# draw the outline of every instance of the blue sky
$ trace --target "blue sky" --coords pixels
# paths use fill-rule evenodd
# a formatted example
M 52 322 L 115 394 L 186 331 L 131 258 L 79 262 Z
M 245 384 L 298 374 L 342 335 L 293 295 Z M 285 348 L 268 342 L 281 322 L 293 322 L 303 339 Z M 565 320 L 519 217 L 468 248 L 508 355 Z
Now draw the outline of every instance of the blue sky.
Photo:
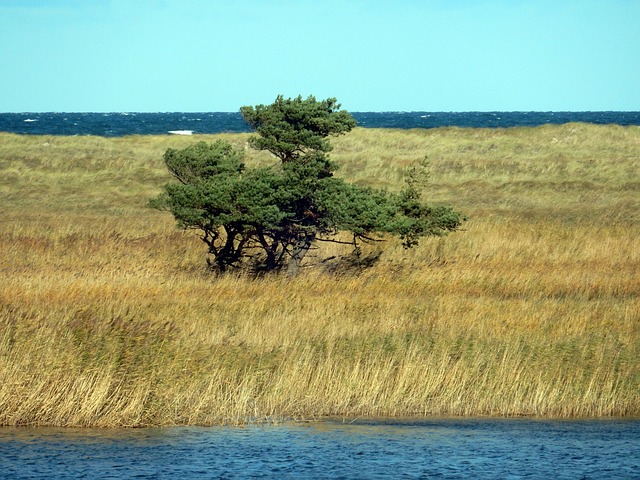
M 237 111 L 240 106 L 272 102 L 277 95 L 335 97 L 350 111 L 527 111 L 640 110 L 640 0 L 101 0 L 0 0 L 0 112 L 79 111 Z

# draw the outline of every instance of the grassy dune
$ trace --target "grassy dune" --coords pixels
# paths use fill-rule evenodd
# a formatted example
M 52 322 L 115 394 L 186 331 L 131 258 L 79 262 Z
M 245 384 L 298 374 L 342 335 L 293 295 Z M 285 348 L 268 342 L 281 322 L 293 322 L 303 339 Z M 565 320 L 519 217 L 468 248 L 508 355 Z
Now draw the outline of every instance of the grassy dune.
M 0 425 L 127 426 L 235 423 L 283 418 L 315 418 L 331 416 L 482 415 L 576 417 L 640 415 L 640 128 L 570 124 L 535 128 L 402 130 L 359 129 L 334 140 L 333 158 L 343 166 L 339 174 L 354 182 L 397 189 L 406 165 L 427 155 L 431 163 L 431 183 L 424 195 L 429 200 L 453 205 L 471 217 L 461 232 L 425 242 L 409 252 L 390 239 L 377 266 L 357 274 L 334 276 L 313 265 L 317 257 L 342 253 L 336 245 L 324 246 L 299 278 L 212 277 L 204 271 L 204 246 L 194 233 L 176 230 L 171 215 L 144 207 L 169 178 L 161 160 L 164 149 L 222 137 L 244 146 L 247 135 L 101 138 L 0 135 Z M 248 151 L 250 163 L 270 163 L 269 157 Z

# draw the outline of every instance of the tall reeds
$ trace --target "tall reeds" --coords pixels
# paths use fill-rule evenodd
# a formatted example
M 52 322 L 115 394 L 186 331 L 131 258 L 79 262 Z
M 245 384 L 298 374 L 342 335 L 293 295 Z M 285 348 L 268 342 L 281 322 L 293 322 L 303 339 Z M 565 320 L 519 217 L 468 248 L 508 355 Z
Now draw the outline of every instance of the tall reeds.
M 339 173 L 352 181 L 398 188 L 405 165 L 427 155 L 431 164 L 431 181 L 424 198 L 453 205 L 470 216 L 462 232 L 425 241 L 415 250 L 404 250 L 393 240 L 369 246 L 365 254 L 385 249 L 376 266 L 335 275 L 318 261 L 325 256 L 347 254 L 337 245 L 322 245 L 299 278 L 227 276 L 213 277 L 204 268 L 203 245 L 194 233 L 176 230 L 170 215 L 145 208 L 146 202 L 170 179 L 162 164 L 163 150 L 195 140 L 181 137 L 43 137 L 0 134 L 0 416 L 1 425 L 122 426 L 206 424 L 334 416 L 479 415 L 570 417 L 640 415 L 640 127 L 569 125 L 511 129 L 357 130 L 335 141 L 334 159 L 344 166 Z M 247 135 L 226 135 L 241 146 Z M 248 162 L 270 162 L 267 156 L 254 156 Z

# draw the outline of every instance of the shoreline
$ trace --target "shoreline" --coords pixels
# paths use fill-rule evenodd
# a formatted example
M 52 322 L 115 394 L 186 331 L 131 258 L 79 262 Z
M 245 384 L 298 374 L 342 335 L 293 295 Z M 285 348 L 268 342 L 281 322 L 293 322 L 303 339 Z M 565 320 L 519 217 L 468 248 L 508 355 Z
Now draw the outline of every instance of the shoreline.
M 305 427 L 324 424 L 337 425 L 393 426 L 422 425 L 433 423 L 447 423 L 504 422 L 575 423 L 640 422 L 640 415 L 635 414 L 627 416 L 561 417 L 549 416 L 517 415 L 508 416 L 490 415 L 478 415 L 460 416 L 444 415 L 410 416 L 373 416 L 369 417 L 361 416 L 351 417 L 329 416 L 316 418 L 312 415 L 306 419 L 277 418 L 265 419 L 248 419 L 244 421 L 232 423 L 228 422 L 201 424 L 167 424 L 123 426 L 64 426 L 53 424 L 0 425 L 0 431 L 19 430 L 97 430 L 101 431 L 122 430 L 157 429 L 157 430 L 199 428 L 205 429 L 222 427 L 231 428 L 266 427 Z

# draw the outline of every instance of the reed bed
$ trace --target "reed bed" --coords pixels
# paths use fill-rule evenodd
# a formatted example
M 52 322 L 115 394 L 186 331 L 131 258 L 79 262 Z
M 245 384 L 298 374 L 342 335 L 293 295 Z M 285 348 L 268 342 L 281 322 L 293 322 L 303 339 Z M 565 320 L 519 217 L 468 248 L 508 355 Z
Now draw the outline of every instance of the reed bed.
M 399 187 L 404 167 L 427 154 L 432 167 L 426 199 L 453 205 L 470 217 L 463 230 L 443 238 L 426 239 L 418 248 L 406 251 L 393 239 L 367 246 L 365 254 L 385 249 L 378 263 L 369 269 L 336 274 L 323 269 L 320 258 L 348 253 L 336 245 L 321 245 L 299 277 L 212 276 L 204 269 L 204 247 L 194 232 L 177 231 L 169 214 L 148 209 L 145 203 L 170 179 L 161 161 L 164 149 L 224 137 L 243 147 L 247 135 L 100 138 L 0 135 L 0 402 L 0 425 L 114 426 L 203 425 L 327 417 L 460 415 L 567 417 L 639 416 L 640 407 L 640 128 L 572 124 L 531 128 L 498 129 L 358 130 L 334 140 L 333 158 L 343 166 L 339 174 L 352 181 L 394 189 Z M 248 163 L 268 163 L 270 158 L 248 151 Z

